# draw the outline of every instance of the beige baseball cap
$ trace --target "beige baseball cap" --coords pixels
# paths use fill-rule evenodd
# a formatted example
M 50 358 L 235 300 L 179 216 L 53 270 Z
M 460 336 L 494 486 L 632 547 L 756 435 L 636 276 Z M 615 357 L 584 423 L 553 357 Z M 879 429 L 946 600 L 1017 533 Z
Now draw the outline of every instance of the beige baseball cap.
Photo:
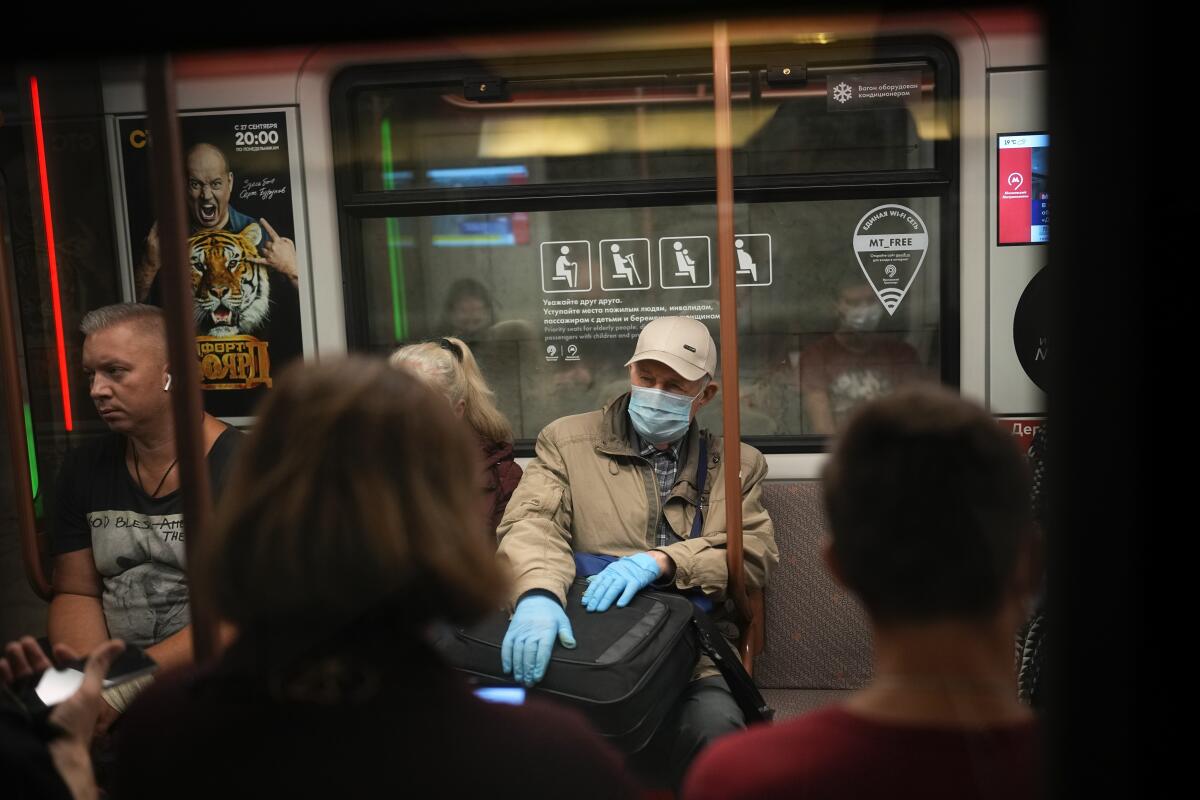
M 643 360 L 653 360 L 665 364 L 688 381 L 698 380 L 705 375 L 715 376 L 717 364 L 717 353 L 716 346 L 706 326 L 697 320 L 687 317 L 676 316 L 658 318 L 646 324 L 639 335 L 634 355 L 624 366 Z

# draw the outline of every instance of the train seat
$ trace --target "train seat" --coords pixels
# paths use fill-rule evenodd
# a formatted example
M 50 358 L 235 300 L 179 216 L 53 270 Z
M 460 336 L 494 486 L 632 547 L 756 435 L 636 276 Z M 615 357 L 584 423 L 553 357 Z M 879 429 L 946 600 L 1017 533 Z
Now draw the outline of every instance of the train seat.
M 763 503 L 773 519 L 781 561 L 765 592 L 765 648 L 754 660 L 754 679 L 780 719 L 835 703 L 866 683 L 871 673 L 871 637 L 866 615 L 855 599 L 836 585 L 826 571 L 819 550 L 820 538 L 827 528 L 819 481 L 765 481 Z

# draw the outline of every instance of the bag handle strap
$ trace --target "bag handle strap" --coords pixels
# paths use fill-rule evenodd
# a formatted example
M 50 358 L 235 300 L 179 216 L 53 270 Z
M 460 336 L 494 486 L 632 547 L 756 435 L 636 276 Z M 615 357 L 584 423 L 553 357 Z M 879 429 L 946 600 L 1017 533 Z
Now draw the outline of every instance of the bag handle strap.
M 693 605 L 692 624 L 702 651 L 714 662 L 724 678 L 748 725 L 771 722 L 775 714 L 746 670 L 741 660 L 725 638 L 717 629 L 707 614 Z

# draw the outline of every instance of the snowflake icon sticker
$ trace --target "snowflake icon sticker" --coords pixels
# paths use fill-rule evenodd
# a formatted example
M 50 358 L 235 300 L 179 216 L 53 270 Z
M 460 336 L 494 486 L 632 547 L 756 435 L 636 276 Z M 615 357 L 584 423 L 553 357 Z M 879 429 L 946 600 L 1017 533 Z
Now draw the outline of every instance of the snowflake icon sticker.
M 852 87 L 843 81 L 834 86 L 832 91 L 833 99 L 840 103 L 844 104 L 850 100 L 852 96 Z

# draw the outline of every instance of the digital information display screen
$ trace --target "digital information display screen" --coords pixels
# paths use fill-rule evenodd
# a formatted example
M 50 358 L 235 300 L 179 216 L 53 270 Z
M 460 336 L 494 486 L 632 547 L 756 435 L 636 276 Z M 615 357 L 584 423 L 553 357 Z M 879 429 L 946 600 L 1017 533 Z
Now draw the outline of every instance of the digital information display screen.
M 464 215 L 452 215 L 434 218 L 432 244 L 438 247 L 483 247 L 525 245 L 529 243 L 529 225 L 527 212 L 515 212 L 510 214 Z M 485 186 L 523 184 L 528 181 L 529 173 L 524 165 L 503 165 L 478 167 L 431 169 L 426 172 L 428 184 L 435 187 Z
M 1049 242 L 1048 197 L 1048 165 L 1049 135 L 1044 133 L 1019 133 L 998 135 L 998 164 L 997 175 L 998 197 L 998 241 L 1000 245 L 1034 244 Z

